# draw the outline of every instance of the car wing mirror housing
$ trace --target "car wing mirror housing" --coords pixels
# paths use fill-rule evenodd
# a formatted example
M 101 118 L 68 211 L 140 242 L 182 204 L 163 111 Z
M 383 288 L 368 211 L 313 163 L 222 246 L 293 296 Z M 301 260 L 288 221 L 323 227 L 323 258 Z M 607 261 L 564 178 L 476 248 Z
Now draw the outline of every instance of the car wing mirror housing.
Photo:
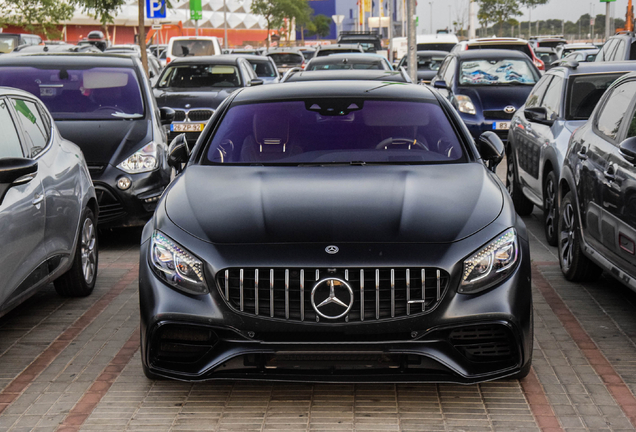
M 171 124 L 174 120 L 175 116 L 175 111 L 172 109 L 167 107 L 163 107 L 161 108 L 160 109 L 160 120 L 162 125 L 167 125 Z
M 493 132 L 487 131 L 480 135 L 478 142 L 478 148 L 482 158 L 487 164 L 488 168 L 494 171 L 503 158 L 505 151 L 504 145 L 501 139 Z
M 188 161 L 189 155 L 188 143 L 187 142 L 186 135 L 183 133 L 173 139 L 169 146 L 168 151 L 168 156 L 167 161 L 169 165 L 174 168 L 179 172 L 182 170 L 182 165 Z
M 622 157 L 630 163 L 636 164 L 636 137 L 630 137 L 623 141 L 619 146 L 619 150 Z
M 35 160 L 23 158 L 2 158 L 0 161 L 0 204 L 1 204 L 8 190 L 14 186 L 30 182 L 36 175 L 38 168 L 38 164 Z
M 527 119 L 539 123 L 549 125 L 551 125 L 555 122 L 549 119 L 548 118 L 548 114 L 547 110 L 543 107 L 534 107 L 530 108 L 524 108 L 524 114 Z
M 436 80 L 433 85 L 434 88 L 438 89 L 442 89 L 449 90 L 449 87 L 445 80 Z
M 263 80 L 259 78 L 255 79 L 252 79 L 250 82 L 250 86 L 254 86 L 263 85 Z

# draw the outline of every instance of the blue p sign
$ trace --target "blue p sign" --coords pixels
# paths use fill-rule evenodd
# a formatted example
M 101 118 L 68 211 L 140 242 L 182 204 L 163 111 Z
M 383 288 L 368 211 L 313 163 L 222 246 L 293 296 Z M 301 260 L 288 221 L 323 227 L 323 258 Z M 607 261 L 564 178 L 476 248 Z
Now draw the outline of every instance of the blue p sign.
M 151 19 L 162 18 L 166 18 L 166 5 L 165 0 L 146 0 L 146 14 L 147 18 Z

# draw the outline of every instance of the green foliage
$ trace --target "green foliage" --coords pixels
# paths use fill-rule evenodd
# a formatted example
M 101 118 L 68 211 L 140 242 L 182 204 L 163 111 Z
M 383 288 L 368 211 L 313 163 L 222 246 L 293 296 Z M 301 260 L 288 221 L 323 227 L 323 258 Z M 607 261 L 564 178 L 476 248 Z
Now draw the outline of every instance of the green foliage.
M 520 5 L 523 6 L 530 8 L 534 8 L 537 6 L 546 4 L 550 1 L 548 0 L 519 0 Z
M 268 35 L 271 29 L 278 29 L 282 27 L 285 19 L 296 19 L 298 25 L 309 24 L 312 11 L 309 7 L 306 0 L 254 0 L 251 5 L 250 9 L 251 13 L 263 16 L 267 22 L 268 28 Z
M 315 16 L 312 21 L 313 29 L 309 33 L 310 36 L 324 37 L 330 34 L 331 28 L 331 18 L 321 14 Z
M 98 20 L 104 25 L 114 22 L 114 17 L 116 14 L 126 2 L 123 0 L 71 0 L 73 4 L 81 8 L 88 14 Z M 139 0 L 144 1 L 146 0 Z
M 75 8 L 70 4 L 56 0 L 0 0 L 0 9 L 3 13 L 0 17 L 0 27 L 6 27 L 8 24 L 25 28 L 27 32 L 38 33 L 42 33 L 49 38 L 55 38 L 59 37 L 59 31 L 54 26 L 61 21 L 67 20 L 71 18 Z
M 490 21 L 500 25 L 499 26 L 501 31 L 503 24 L 507 22 L 512 18 L 516 16 L 522 15 L 519 5 L 520 1 L 516 0 L 479 0 L 480 8 L 478 14 L 478 19 L 483 23 L 487 25 Z M 543 0 L 535 0 L 539 2 Z

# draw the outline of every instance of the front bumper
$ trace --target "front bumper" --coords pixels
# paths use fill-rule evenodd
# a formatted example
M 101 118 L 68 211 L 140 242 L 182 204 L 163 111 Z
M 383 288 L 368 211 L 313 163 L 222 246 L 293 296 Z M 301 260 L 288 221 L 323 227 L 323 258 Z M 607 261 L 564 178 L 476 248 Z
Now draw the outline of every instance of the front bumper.
M 231 309 L 220 294 L 214 282 L 210 283 L 210 294 L 195 296 L 183 294 L 168 286 L 155 275 L 148 262 L 148 242 L 142 244 L 140 259 L 140 290 L 142 363 L 153 374 L 182 380 L 231 379 L 249 379 L 324 382 L 439 382 L 474 383 L 513 375 L 529 365 L 532 348 L 532 302 L 530 284 L 530 259 L 527 241 L 520 239 L 520 262 L 515 272 L 501 284 L 484 292 L 472 295 L 457 294 L 458 272 L 452 270 L 449 290 L 434 311 L 424 315 L 379 321 L 339 323 L 294 322 L 241 314 Z
M 460 114 L 473 138 L 477 141 L 481 135 L 485 132 L 489 131 L 493 132 L 498 135 L 501 140 L 505 143 L 508 141 L 508 136 L 509 130 L 499 130 L 495 129 L 496 122 L 503 122 L 510 123 L 510 120 L 489 120 L 477 121 L 473 119 L 467 119 L 468 115 Z
M 91 170 L 91 174 L 99 205 L 99 217 L 98 224 L 100 228 L 115 227 L 143 226 L 152 216 L 158 201 L 166 187 L 170 182 L 170 171 L 167 165 L 146 173 L 134 174 L 128 174 L 111 165 L 107 165 L 99 171 Z M 131 180 L 131 186 L 125 190 L 121 190 L 117 185 L 118 180 L 125 176 Z

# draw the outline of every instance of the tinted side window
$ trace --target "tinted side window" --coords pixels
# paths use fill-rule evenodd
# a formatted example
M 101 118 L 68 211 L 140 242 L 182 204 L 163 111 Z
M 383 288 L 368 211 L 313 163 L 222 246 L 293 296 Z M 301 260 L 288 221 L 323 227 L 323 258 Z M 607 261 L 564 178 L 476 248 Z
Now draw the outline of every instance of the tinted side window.
M 457 65 L 457 61 L 456 58 L 452 58 L 450 61 L 446 70 L 444 73 L 444 79 L 449 86 L 452 86 L 454 83 L 454 79 Z
M 547 110 L 547 118 L 550 120 L 554 120 L 558 118 L 561 106 L 562 97 L 563 91 L 563 85 L 564 81 L 561 77 L 555 76 L 549 86 L 547 90 L 541 106 Z
M 597 118 L 597 129 L 605 136 L 612 140 L 616 140 L 618 134 L 623 120 L 627 111 L 631 104 L 636 94 L 636 82 L 632 81 L 624 84 L 614 89 L 607 99 L 602 109 Z
M 9 112 L 9 108 L 5 100 L 0 100 L 0 130 L 2 130 L 2 140 L 0 140 L 0 158 L 6 158 L 13 157 L 20 158 L 24 157 L 17 130 Z
M 553 76 L 554 75 L 545 75 L 536 85 L 533 90 L 530 94 L 526 102 L 526 108 L 531 108 L 540 106 L 544 96 L 546 90 Z
M 611 59 L 613 61 L 621 61 L 625 59 L 626 43 L 624 40 L 620 40 L 620 41 Z
M 48 129 L 35 103 L 27 100 L 17 99 L 13 99 L 12 101 L 21 123 L 25 134 L 26 143 L 30 153 L 30 157 L 34 157 L 46 147 L 49 139 Z
M 614 48 L 618 40 L 610 38 L 604 45 L 599 54 L 596 61 L 605 61 L 610 59 L 610 55 Z
M 630 53 L 629 60 L 636 60 L 636 41 L 634 42 L 632 42 L 630 48 Z

